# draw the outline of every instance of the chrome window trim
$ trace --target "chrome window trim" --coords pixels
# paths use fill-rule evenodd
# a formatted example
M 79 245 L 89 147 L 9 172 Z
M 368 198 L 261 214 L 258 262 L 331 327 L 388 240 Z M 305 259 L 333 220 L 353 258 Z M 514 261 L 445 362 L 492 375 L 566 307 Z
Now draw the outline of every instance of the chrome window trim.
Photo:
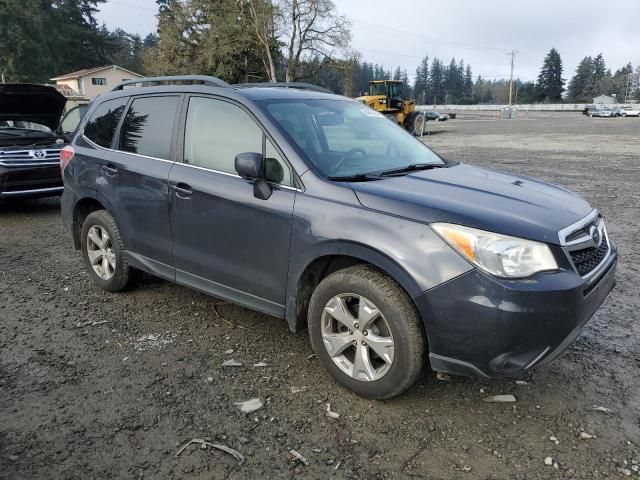
M 241 179 L 243 178 L 240 175 L 232 173 L 199 166 L 186 163 L 176 162 L 179 165 L 215 173 Z M 280 188 L 295 191 L 302 192 L 302 190 L 298 188 L 281 184 L 274 182 L 267 182 L 271 185 Z
M 100 149 L 111 152 L 139 157 L 154 160 L 171 163 L 177 163 L 177 162 L 170 160 L 140 154 L 132 152 L 123 151 L 121 150 L 117 150 L 95 144 L 94 142 L 85 136 L 83 131 L 82 138 L 95 148 Z
M 83 131 L 82 138 L 95 148 L 116 153 L 129 155 L 176 164 L 198 169 L 205 171 L 224 175 L 237 178 L 242 178 L 241 176 L 231 173 L 194 165 L 191 164 L 158 158 L 135 153 L 112 149 L 98 145 L 85 136 Z M 288 186 L 273 182 L 268 182 L 271 184 L 284 189 L 302 192 L 302 190 L 295 187 Z

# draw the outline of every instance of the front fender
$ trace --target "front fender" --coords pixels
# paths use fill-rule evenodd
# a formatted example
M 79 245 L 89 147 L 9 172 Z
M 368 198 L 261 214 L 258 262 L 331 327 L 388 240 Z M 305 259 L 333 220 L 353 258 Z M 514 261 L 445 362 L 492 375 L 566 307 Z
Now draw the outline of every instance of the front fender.
M 306 269 L 314 260 L 327 255 L 337 255 L 349 257 L 369 263 L 387 273 L 413 298 L 426 291 L 472 269 L 471 265 L 442 240 L 428 225 L 401 217 L 375 211 L 358 204 L 330 200 L 299 194 L 296 200 L 292 231 L 290 262 L 286 298 L 286 317 L 292 330 L 297 330 L 300 323 L 296 312 L 298 285 Z

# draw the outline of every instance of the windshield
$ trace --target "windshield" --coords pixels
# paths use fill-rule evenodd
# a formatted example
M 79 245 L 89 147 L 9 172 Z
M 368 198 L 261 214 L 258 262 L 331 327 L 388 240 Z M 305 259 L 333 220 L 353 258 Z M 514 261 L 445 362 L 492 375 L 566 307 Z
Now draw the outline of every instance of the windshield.
M 410 165 L 444 165 L 443 160 L 417 139 L 379 113 L 362 104 L 347 100 L 304 100 L 297 99 L 263 101 L 267 112 L 308 159 L 313 164 L 327 177 L 348 177 L 356 175 L 404 168 Z
M 0 130 L 11 131 L 22 131 L 39 132 L 47 134 L 51 134 L 52 133 L 51 129 L 46 126 L 37 123 L 15 120 L 5 120 L 0 122 Z
M 375 96 L 387 96 L 387 88 L 386 84 L 382 83 L 370 83 L 370 95 Z
M 398 84 L 393 83 L 389 84 L 389 96 L 392 98 L 396 98 L 401 96 L 400 89 L 401 91 L 401 84 Z

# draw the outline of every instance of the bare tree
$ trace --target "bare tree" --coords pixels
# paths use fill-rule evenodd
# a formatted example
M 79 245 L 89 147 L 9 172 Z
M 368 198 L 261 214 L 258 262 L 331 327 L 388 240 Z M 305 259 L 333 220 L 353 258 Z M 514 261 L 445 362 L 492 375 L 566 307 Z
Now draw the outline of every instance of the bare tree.
M 245 5 L 247 14 L 246 19 L 256 39 L 262 48 L 263 54 L 263 64 L 271 82 L 277 82 L 276 64 L 272 50 L 274 44 L 277 40 L 276 38 L 277 22 L 279 15 L 278 7 L 270 1 L 260 0 L 246 0 Z
M 307 55 L 318 57 L 322 60 L 330 60 L 348 48 L 351 37 L 350 30 L 350 24 L 346 17 L 337 15 L 335 5 L 332 0 L 280 0 L 280 5 L 282 37 L 286 38 L 286 64 L 285 81 L 291 82 L 299 79 L 301 63 Z

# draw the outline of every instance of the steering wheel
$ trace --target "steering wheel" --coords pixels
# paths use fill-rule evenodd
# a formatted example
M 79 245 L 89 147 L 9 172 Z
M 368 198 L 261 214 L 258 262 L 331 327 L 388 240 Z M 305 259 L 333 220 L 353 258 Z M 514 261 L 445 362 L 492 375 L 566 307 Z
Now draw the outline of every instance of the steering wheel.
M 333 169 L 334 173 L 338 172 L 343 165 L 347 160 L 351 159 L 355 160 L 355 156 L 353 159 L 352 157 L 357 154 L 361 155 L 361 158 L 358 160 L 364 160 L 367 156 L 367 152 L 360 148 L 353 148 L 346 152 L 336 163 Z

